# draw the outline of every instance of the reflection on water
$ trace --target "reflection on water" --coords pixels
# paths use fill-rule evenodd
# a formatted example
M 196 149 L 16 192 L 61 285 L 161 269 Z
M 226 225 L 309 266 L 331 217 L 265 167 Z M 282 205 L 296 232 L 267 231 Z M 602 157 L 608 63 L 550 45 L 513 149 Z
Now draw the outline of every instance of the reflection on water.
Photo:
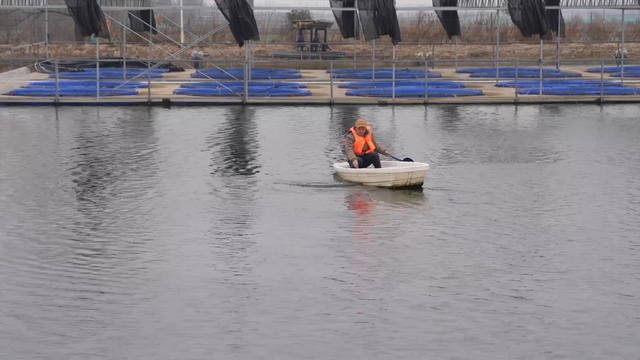
M 212 153 L 212 173 L 220 172 L 224 175 L 251 176 L 259 172 L 260 166 L 257 159 L 260 149 L 256 134 L 255 117 L 255 109 L 247 107 L 229 107 L 225 119 L 224 124 L 217 132 L 212 134 L 207 138 L 207 142 Z
M 426 196 L 422 188 L 389 189 L 385 188 L 378 188 L 356 185 L 353 190 L 346 195 L 345 200 L 348 209 L 365 214 L 369 211 L 369 208 L 374 208 L 376 203 L 380 203 L 389 206 L 402 208 L 421 207 L 426 203 Z

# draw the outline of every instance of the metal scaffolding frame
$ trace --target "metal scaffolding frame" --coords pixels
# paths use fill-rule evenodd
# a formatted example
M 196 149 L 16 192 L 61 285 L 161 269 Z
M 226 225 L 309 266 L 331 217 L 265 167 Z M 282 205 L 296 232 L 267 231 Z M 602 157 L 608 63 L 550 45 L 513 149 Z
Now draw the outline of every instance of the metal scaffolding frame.
M 178 4 L 151 6 L 152 0 L 97 0 L 104 11 L 123 11 L 124 15 L 123 23 L 108 15 L 112 21 L 123 27 L 123 35 L 130 31 L 149 43 L 149 58 L 153 58 L 151 49 L 156 48 L 169 55 L 165 61 L 178 59 L 178 55 L 202 42 L 213 32 L 210 32 L 185 46 L 184 10 L 196 10 L 219 11 L 216 5 L 211 2 L 201 6 L 183 5 L 190 0 L 179 0 Z M 182 48 L 178 52 L 172 53 L 155 44 L 151 35 L 146 39 L 126 26 L 127 11 L 151 9 L 158 10 L 180 10 L 180 24 L 172 23 L 180 27 L 180 41 L 175 40 L 164 34 L 159 33 Z M 500 10 L 507 10 L 508 0 L 458 0 L 458 6 L 452 7 L 417 6 L 397 7 L 396 12 L 446 10 L 469 11 L 485 11 L 496 12 L 497 19 L 494 64 L 496 68 L 500 68 Z M 623 13 L 620 30 L 621 36 L 621 49 L 625 49 L 625 10 L 640 10 L 640 0 L 561 0 L 559 6 L 550 6 L 546 9 L 619 10 Z M 39 10 L 45 12 L 45 55 L 49 59 L 49 10 L 66 10 L 66 5 L 51 5 L 48 0 L 0 0 L 0 10 Z M 327 6 L 254 6 L 253 0 L 248 0 L 251 7 L 257 11 L 280 11 L 303 10 L 326 11 L 352 11 L 359 12 L 357 6 L 350 8 L 335 8 Z M 250 79 L 250 74 L 254 64 L 254 51 L 255 45 L 253 41 L 246 41 L 244 67 L 245 75 L 244 84 Z M 559 35 L 556 40 L 556 49 L 557 55 L 556 68 L 560 68 L 560 49 L 561 43 Z M 353 44 L 354 48 L 353 61 L 353 67 L 357 65 L 357 40 L 354 36 Z M 455 66 L 458 67 L 458 50 L 459 40 L 456 36 L 454 40 L 455 52 Z M 372 43 L 372 69 L 375 69 L 376 41 Z M 96 59 L 100 62 L 100 41 L 96 41 Z M 126 36 L 123 37 L 122 57 L 126 60 Z M 541 38 L 539 64 L 543 63 L 543 48 L 544 42 Z M 392 69 L 396 68 L 396 49 L 393 45 Z M 625 63 L 624 50 L 620 62 Z M 431 62 L 432 67 L 437 61 L 434 57 Z M 247 97 L 247 87 L 245 86 L 245 101 Z M 395 70 L 392 81 L 395 86 Z M 424 59 L 426 69 L 429 61 Z M 559 34 L 561 29 L 557 28 Z

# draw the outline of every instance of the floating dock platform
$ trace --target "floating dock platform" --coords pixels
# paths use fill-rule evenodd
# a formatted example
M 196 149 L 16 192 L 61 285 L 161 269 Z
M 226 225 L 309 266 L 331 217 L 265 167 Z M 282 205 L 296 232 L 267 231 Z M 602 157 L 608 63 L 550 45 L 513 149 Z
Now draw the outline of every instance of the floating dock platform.
M 347 89 L 340 88 L 339 84 L 358 80 L 331 80 L 326 70 L 300 70 L 301 79 L 287 80 L 282 81 L 304 83 L 312 96 L 292 97 L 250 97 L 246 100 L 242 97 L 224 97 L 177 95 L 173 92 L 184 83 L 204 80 L 191 78 L 192 69 L 182 72 L 165 73 L 163 77 L 150 79 L 151 89 L 138 89 L 138 94 L 127 96 L 83 97 L 33 97 L 6 95 L 8 91 L 28 85 L 31 81 L 52 80 L 46 73 L 29 73 L 23 68 L 21 73 L 13 69 L 11 76 L 6 76 L 7 72 L 0 75 L 0 105 L 118 105 L 159 105 L 166 106 L 199 105 L 255 104 L 266 105 L 328 105 L 335 104 L 358 105 L 421 104 L 528 104 L 551 103 L 594 103 L 611 102 L 640 103 L 640 95 L 557 95 L 516 95 L 516 88 L 496 87 L 496 78 L 473 78 L 467 73 L 459 73 L 454 69 L 438 69 L 431 71 L 442 76 L 437 81 L 458 81 L 464 83 L 466 89 L 480 89 L 484 95 L 440 98 L 383 98 L 346 96 Z M 580 74 L 579 80 L 601 80 L 601 74 L 588 72 L 586 68 L 567 67 L 562 69 L 563 72 Z M 629 78 L 624 80 L 624 85 L 628 87 L 640 87 L 640 79 Z M 604 81 L 621 80 L 604 73 Z M 135 81 L 148 82 L 144 76 Z M 514 79 L 501 78 L 500 81 L 513 81 Z M 524 79 L 520 81 L 531 81 L 536 79 Z

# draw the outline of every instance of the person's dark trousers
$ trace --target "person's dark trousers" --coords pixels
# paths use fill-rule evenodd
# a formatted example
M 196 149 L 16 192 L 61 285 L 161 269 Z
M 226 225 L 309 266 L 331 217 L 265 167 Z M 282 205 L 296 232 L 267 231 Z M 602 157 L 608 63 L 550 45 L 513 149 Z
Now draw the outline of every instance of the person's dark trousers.
M 371 165 L 373 164 L 375 168 L 381 168 L 380 158 L 378 153 L 374 151 L 374 152 L 368 154 L 364 154 L 360 156 L 357 157 L 358 164 L 358 168 L 366 168 Z M 353 167 L 352 163 L 349 167 Z

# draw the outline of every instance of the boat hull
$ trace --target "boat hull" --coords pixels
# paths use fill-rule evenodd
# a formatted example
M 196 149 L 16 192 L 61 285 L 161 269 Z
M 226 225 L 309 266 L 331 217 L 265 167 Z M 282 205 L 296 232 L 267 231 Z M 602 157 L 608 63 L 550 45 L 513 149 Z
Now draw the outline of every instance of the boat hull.
M 423 185 L 429 165 L 425 163 L 411 162 L 385 161 L 381 161 L 382 168 L 378 169 L 371 166 L 363 169 L 356 169 L 350 168 L 347 162 L 333 164 L 334 169 L 340 178 L 347 181 L 369 186 L 395 188 L 414 187 L 418 187 Z

